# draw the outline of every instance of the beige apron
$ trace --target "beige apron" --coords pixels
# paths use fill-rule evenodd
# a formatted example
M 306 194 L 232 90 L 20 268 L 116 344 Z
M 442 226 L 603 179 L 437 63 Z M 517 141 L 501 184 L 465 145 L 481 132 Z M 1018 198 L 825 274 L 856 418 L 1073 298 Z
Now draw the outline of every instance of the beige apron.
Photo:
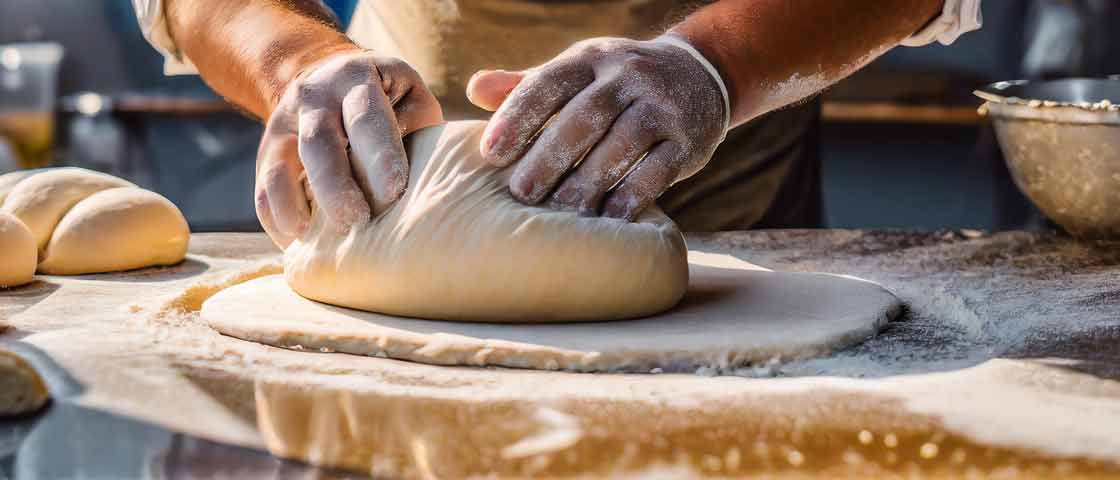
M 519 70 L 542 64 L 581 39 L 606 36 L 646 39 L 656 36 L 704 2 L 672 0 L 363 0 L 359 2 L 347 34 L 359 44 L 382 55 L 402 58 L 416 69 L 440 101 L 447 119 L 487 118 L 488 113 L 471 106 L 465 95 L 466 83 L 476 71 L 484 69 Z M 763 220 L 774 204 L 797 165 L 788 159 L 775 158 L 773 154 L 804 150 L 786 145 L 800 142 L 806 120 L 814 117 L 815 103 L 791 111 L 798 113 L 765 138 L 766 146 L 743 136 L 744 128 L 731 132 L 724 146 L 734 146 L 734 151 L 721 147 L 707 169 L 665 194 L 659 203 L 685 230 L 706 231 L 748 228 Z M 816 219 L 785 225 L 780 220 L 776 226 L 808 226 L 819 221 L 819 187 L 815 197 L 799 194 L 793 195 L 816 205 Z M 764 157 L 750 154 L 754 150 L 770 153 Z

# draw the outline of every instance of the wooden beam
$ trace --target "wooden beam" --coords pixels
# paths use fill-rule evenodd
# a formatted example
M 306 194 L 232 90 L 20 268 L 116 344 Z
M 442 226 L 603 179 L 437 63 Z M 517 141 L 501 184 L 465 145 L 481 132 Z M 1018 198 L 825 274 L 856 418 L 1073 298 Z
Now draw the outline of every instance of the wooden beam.
M 977 111 L 978 106 L 916 105 L 911 105 L 887 102 L 842 102 L 825 100 L 822 106 L 823 121 L 841 123 L 908 123 L 970 126 L 979 124 L 982 118 Z

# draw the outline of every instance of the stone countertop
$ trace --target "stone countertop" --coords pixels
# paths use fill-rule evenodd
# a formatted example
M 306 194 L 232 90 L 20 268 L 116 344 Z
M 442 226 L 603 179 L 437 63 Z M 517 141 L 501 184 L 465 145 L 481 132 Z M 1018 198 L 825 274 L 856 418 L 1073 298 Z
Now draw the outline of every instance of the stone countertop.
M 759 377 L 823 376 L 869 378 L 959 370 L 996 358 L 1034 359 L 1104 380 L 1120 380 L 1120 242 L 1079 241 L 1053 234 L 1011 232 L 989 235 L 976 232 L 802 231 L 784 230 L 688 235 L 690 248 L 726 253 L 775 270 L 818 271 L 853 275 L 880 283 L 904 300 L 909 310 L 876 338 L 824 357 L 783 364 L 760 365 L 728 373 Z M 49 383 L 59 399 L 43 414 L 0 424 L 0 478 L 55 475 L 132 476 L 158 468 L 165 472 L 196 473 L 203 465 L 209 474 L 236 472 L 238 476 L 271 477 L 305 473 L 310 467 L 269 457 L 256 448 L 234 447 L 167 430 L 153 422 L 92 407 L 57 394 L 61 385 L 80 393 L 89 371 L 72 380 L 63 372 Z M 191 254 L 196 257 L 179 267 L 121 274 L 145 282 L 136 295 L 180 289 L 202 278 L 214 278 L 262 260 L 275 259 L 278 253 L 262 235 L 202 234 L 192 239 Z M 12 318 L 68 288 L 81 298 L 84 281 L 121 292 L 130 285 L 104 275 L 55 280 L 49 277 L 29 290 L 0 290 L 0 318 Z M 0 344 L 32 335 L 50 336 L 52 329 L 84 320 L 57 318 L 37 333 L 21 327 L 0 336 Z M 113 439 L 115 455 L 102 454 L 105 439 Z M 91 297 L 89 311 L 111 301 Z M 65 339 L 44 339 L 47 352 Z M 58 357 L 59 363 L 74 366 L 81 359 Z M 35 366 L 52 365 L 55 359 L 36 358 Z M 45 352 L 15 348 L 17 352 L 35 356 Z M 134 324 L 120 327 L 122 333 L 138 326 Z M 145 361 L 137 349 L 135 364 Z
M 963 368 L 992 358 L 1059 359 L 1075 369 L 1109 379 L 1120 379 L 1120 241 L 1083 241 L 1052 233 L 951 231 L 924 233 L 895 231 L 809 230 L 779 230 L 690 235 L 690 245 L 729 253 L 768 268 L 793 271 L 819 271 L 852 275 L 878 282 L 903 300 L 909 311 L 898 321 L 892 323 L 882 334 L 858 346 L 827 357 L 781 366 L 773 373 L 787 375 L 829 375 L 870 377 Z

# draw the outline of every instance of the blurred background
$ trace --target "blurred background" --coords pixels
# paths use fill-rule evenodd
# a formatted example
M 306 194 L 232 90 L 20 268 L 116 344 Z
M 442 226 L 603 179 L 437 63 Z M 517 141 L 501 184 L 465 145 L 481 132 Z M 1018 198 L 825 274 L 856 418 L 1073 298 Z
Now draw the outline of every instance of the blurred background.
M 822 145 L 827 226 L 835 228 L 914 228 L 1036 229 L 1043 225 L 1041 218 L 1014 187 L 988 124 L 975 111 L 981 102 L 970 94 L 973 89 L 996 80 L 1120 74 L 1120 35 L 1109 25 L 1120 11 L 1120 2 L 1109 0 L 990 0 L 983 3 L 985 25 L 981 31 L 966 35 L 950 47 L 900 48 L 824 94 Z M 143 39 L 128 0 L 1 0 L 0 15 L 0 172 L 45 165 L 75 165 L 112 173 L 164 194 L 183 210 L 195 231 L 259 231 L 252 203 L 253 174 L 257 142 L 263 128 L 218 98 L 195 76 L 166 77 L 162 72 L 162 57 Z M 353 0 L 328 1 L 345 24 L 351 14 Z M 11 48 L 12 43 L 45 42 L 61 47 Z

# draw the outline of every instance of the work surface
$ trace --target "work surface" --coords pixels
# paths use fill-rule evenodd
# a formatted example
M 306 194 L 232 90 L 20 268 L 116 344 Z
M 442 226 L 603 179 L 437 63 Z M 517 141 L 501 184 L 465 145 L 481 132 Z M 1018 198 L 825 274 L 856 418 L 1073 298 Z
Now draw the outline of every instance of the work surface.
M 1120 279 L 1120 243 L 1080 242 L 1049 234 L 1009 233 L 994 235 L 836 231 L 771 231 L 688 236 L 690 249 L 732 254 L 771 269 L 849 274 L 879 282 L 901 298 L 910 310 L 876 338 L 829 356 L 787 364 L 762 364 L 732 372 L 699 372 L 695 375 L 607 375 L 436 367 L 384 359 L 355 357 L 351 367 L 326 371 L 325 358 L 335 355 L 280 350 L 219 336 L 197 322 L 197 303 L 240 272 L 275 272 L 278 253 L 262 235 L 198 235 L 192 239 L 190 260 L 174 268 L 68 278 L 45 277 L 31 286 L 0 292 L 0 318 L 15 327 L 0 339 L 44 371 L 57 399 L 46 419 L 80 408 L 126 417 L 136 437 L 160 436 L 148 422 L 199 438 L 251 448 L 269 446 L 291 456 L 321 460 L 304 448 L 279 448 L 275 411 L 320 397 L 351 402 L 341 414 L 356 415 L 364 401 L 396 414 L 391 429 L 378 432 L 383 443 L 410 443 L 391 453 L 402 461 L 373 472 L 448 475 L 494 471 L 510 474 L 636 471 L 681 467 L 693 473 L 914 471 L 960 475 L 970 466 L 988 473 L 1012 472 L 1038 476 L 1069 471 L 1108 473 L 1120 455 Z M 83 431 L 81 415 L 63 422 L 20 423 L 31 432 L 21 446 L 0 441 L 0 468 L 35 473 L 65 454 L 78 464 L 111 455 L 94 425 Z M 509 422 L 549 423 L 533 405 L 559 411 L 589 432 L 568 445 L 569 454 L 542 462 L 509 448 L 523 443 L 479 445 L 479 432 L 510 430 Z M 155 449 L 138 471 L 185 469 L 183 457 L 223 458 L 211 465 L 262 465 L 260 456 L 204 441 L 142 441 Z M 452 393 L 457 383 L 497 376 L 526 386 L 526 391 L 494 391 L 493 409 L 409 404 L 407 392 L 436 388 Z M 618 385 L 647 396 L 641 402 L 575 401 Z M 488 452 L 471 452 L 470 447 L 497 448 L 505 464 L 481 464 Z M 258 421 L 270 434 L 258 434 Z

